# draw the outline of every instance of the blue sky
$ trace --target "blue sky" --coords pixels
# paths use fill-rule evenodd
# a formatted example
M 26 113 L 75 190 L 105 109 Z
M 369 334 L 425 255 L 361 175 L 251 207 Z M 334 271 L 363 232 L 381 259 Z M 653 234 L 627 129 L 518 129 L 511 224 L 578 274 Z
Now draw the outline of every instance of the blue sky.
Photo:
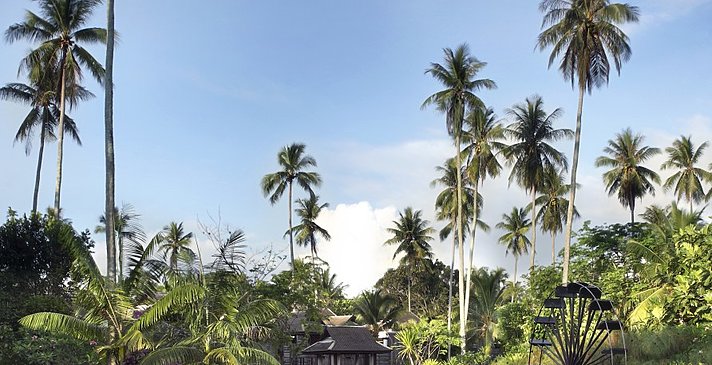
M 547 70 L 548 53 L 533 49 L 541 20 L 536 1 L 325 1 L 283 2 L 213 1 L 209 3 L 134 0 L 117 2 L 116 25 L 121 37 L 115 55 L 115 111 L 117 168 L 117 200 L 131 203 L 143 216 L 143 226 L 152 234 L 171 221 L 184 221 L 190 229 L 220 211 L 223 221 L 247 231 L 251 251 L 270 244 L 285 249 L 286 200 L 272 206 L 260 195 L 259 178 L 277 168 L 275 155 L 282 146 L 297 141 L 307 143 L 307 151 L 316 158 L 325 183 L 319 193 L 332 206 L 320 220 L 335 238 L 320 251 L 353 294 L 369 286 L 391 262 L 392 250 L 381 247 L 386 228 L 399 210 L 410 204 L 432 220 L 435 191 L 428 185 L 436 176 L 434 168 L 452 153 L 441 114 L 419 108 L 423 100 L 440 86 L 423 72 L 431 62 L 442 60 L 442 48 L 468 42 L 473 55 L 489 64 L 479 76 L 494 79 L 500 88 L 480 95 L 503 118 L 504 109 L 535 93 L 543 96 L 548 111 L 560 106 L 565 112 L 557 126 L 574 128 L 576 95 L 555 69 Z M 625 27 L 631 39 L 633 58 L 611 82 L 585 99 L 579 209 L 586 220 L 598 223 L 626 220 L 627 212 L 604 193 L 594 161 L 609 138 L 627 126 L 647 136 L 649 144 L 665 147 L 677 134 L 690 134 L 699 142 L 712 138 L 712 73 L 708 68 L 712 55 L 712 0 L 648 0 L 631 2 L 641 8 L 641 23 Z M 65 214 L 81 229 L 94 227 L 103 209 L 103 91 L 87 77 L 86 84 L 98 97 L 73 109 L 85 146 L 66 145 L 62 198 Z M 30 210 L 37 147 L 28 158 L 20 144 L 13 146 L 14 132 L 28 109 L 23 106 L 0 101 L 0 206 L 26 212 Z M 526 205 L 526 195 L 500 178 L 485 185 L 485 220 L 493 226 L 514 205 Z M 512 267 L 513 262 L 495 242 L 500 233 L 495 231 L 477 241 L 477 265 Z M 16 82 L 18 61 L 32 45 L 22 42 L 1 44 L 0 83 Z M 56 144 L 46 147 L 39 205 L 51 206 L 55 174 Z M 25 9 L 36 7 L 30 0 L 0 3 L 0 28 L 21 20 Z M 434 242 L 438 257 L 447 261 L 448 243 Z M 99 8 L 89 25 L 104 26 L 104 10 Z M 667 203 L 671 198 L 661 193 L 645 202 Z M 539 249 L 539 263 L 550 262 L 548 248 Z M 103 261 L 103 237 L 97 236 L 97 258 Z M 103 48 L 92 48 L 97 59 L 104 60 Z M 570 142 L 559 147 L 570 155 Z M 365 261 L 369 275 L 359 275 Z

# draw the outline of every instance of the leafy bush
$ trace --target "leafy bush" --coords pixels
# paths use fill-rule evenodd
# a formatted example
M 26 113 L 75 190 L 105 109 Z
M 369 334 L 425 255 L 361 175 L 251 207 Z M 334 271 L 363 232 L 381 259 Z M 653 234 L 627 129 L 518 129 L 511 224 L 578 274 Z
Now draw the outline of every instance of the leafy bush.
M 629 364 L 642 365 L 687 364 L 712 364 L 712 327 L 679 326 L 677 327 L 667 327 L 657 331 L 645 330 L 628 333 L 626 339 L 627 343 Z

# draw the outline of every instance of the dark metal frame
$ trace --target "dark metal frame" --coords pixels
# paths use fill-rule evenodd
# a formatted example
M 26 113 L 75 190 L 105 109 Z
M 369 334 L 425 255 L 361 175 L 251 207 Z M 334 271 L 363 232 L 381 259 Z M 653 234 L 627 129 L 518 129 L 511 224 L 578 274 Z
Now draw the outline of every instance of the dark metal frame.
M 602 293 L 600 289 L 594 285 L 581 282 L 576 282 L 558 286 L 550 297 L 545 300 L 534 321 L 530 342 L 528 365 L 542 364 L 543 355 L 558 365 L 575 365 L 614 364 L 614 359 L 621 354 L 623 364 L 627 364 L 627 353 L 622 323 L 618 320 L 611 302 L 601 298 Z M 611 336 L 611 331 L 620 331 L 622 347 L 614 348 Z M 537 356 L 535 349 L 539 350 Z

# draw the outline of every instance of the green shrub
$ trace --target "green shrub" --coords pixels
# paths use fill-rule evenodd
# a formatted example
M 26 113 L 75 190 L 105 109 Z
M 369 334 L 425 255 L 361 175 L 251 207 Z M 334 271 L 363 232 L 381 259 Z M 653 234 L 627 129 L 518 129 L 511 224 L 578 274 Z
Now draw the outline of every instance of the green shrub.
M 700 364 L 712 364 L 712 327 L 678 326 L 676 327 L 666 327 L 656 331 L 650 330 L 637 331 L 626 334 L 626 339 L 628 351 L 628 364 L 638 365 L 689 364 L 695 365 Z

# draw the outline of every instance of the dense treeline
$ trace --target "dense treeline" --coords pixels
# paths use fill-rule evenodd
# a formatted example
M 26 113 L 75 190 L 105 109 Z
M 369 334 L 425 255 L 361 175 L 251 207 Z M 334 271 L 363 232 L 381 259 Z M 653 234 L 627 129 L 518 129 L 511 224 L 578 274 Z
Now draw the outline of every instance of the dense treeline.
M 497 87 L 495 80 L 480 77 L 487 64 L 472 55 L 467 44 L 444 49 L 442 62 L 432 62 L 425 72 L 441 86 L 421 104 L 441 111 L 454 149 L 452 157 L 436 168 L 440 176 L 431 184 L 442 189 L 435 200 L 436 218 L 444 226 L 438 232 L 419 210 L 406 206 L 388 229 L 398 266 L 386 272 L 373 288 L 352 299 L 344 296 L 344 287 L 318 255 L 318 245 L 331 239 L 329 231 L 317 223 L 321 211 L 328 207 L 315 192 L 322 182 L 315 158 L 306 153 L 305 143 L 287 145 L 277 154 L 278 170 L 264 176 L 259 187 L 272 205 L 287 195 L 288 213 L 285 236 L 289 239 L 289 270 L 276 272 L 285 257 L 271 250 L 258 257 L 245 257 L 243 231 L 201 226 L 216 252 L 205 258 L 193 235 L 179 222 L 169 222 L 157 236 L 147 238 L 131 205 L 115 209 L 114 192 L 112 69 L 114 36 L 113 1 L 108 1 L 107 29 L 86 25 L 101 0 L 37 0 L 38 12 L 28 11 L 24 20 L 10 26 L 5 33 L 8 42 L 28 41 L 33 47 L 21 62 L 20 73 L 25 80 L 0 87 L 0 98 L 26 104 L 30 108 L 14 139 L 30 147 L 33 134 L 39 132 L 39 154 L 31 214 L 21 217 L 11 211 L 0 231 L 0 303 L 1 363 L 154 364 L 181 363 L 277 363 L 284 345 L 296 352 L 306 344 L 292 342 L 287 325 L 292 312 L 303 312 L 309 324 L 318 323 L 327 308 L 338 314 L 352 314 L 373 332 L 397 329 L 399 356 L 413 365 L 446 361 L 453 363 L 523 363 L 533 315 L 558 284 L 573 281 L 596 282 L 613 301 L 626 328 L 636 332 L 630 337 L 631 361 L 646 361 L 665 355 L 667 361 L 710 363 L 711 340 L 707 330 L 712 320 L 712 233 L 696 207 L 712 198 L 712 174 L 702 165 L 708 142 L 693 141 L 692 136 L 682 136 L 664 149 L 645 145 L 645 137 L 626 128 L 609 140 L 594 164 L 602 169 L 607 192 L 630 211 L 630 222 L 594 227 L 586 222 L 580 232 L 572 232 L 576 209 L 577 174 L 585 93 L 607 84 L 612 65 L 618 72 L 631 55 L 630 41 L 620 27 L 639 20 L 639 8 L 606 0 L 578 1 L 542 0 L 539 8 L 545 15 L 536 48 L 551 51 L 549 61 L 579 93 L 575 130 L 560 127 L 562 111 L 536 94 L 507 108 L 501 120 L 479 94 Z M 67 109 L 94 96 L 81 83 L 86 73 L 105 85 L 106 210 L 94 232 L 107 235 L 107 275 L 102 275 L 91 254 L 93 243 L 88 232 L 77 233 L 62 215 L 61 197 L 64 136 L 80 142 L 78 122 L 66 114 Z M 482 186 L 501 175 L 528 193 L 529 200 L 505 212 L 494 226 L 504 232 L 497 240 L 516 262 L 513 276 L 499 268 L 474 268 L 478 231 L 488 232 L 492 226 L 480 219 L 490 197 L 482 195 Z M 57 140 L 57 175 L 53 207 L 47 215 L 40 214 L 37 205 L 44 147 Z M 666 207 L 636 207 L 639 200 L 661 189 L 674 192 L 676 200 Z M 542 243 L 540 232 L 551 236 L 551 266 L 535 266 Z M 441 241 L 450 240 L 451 256 L 446 264 L 434 258 L 432 247 L 436 234 Z M 106 69 L 84 46 L 98 43 L 107 45 Z M 529 253 L 529 264 L 523 280 L 519 280 L 519 259 Z M 310 248 L 311 255 L 301 260 L 294 254 L 294 244 Z M 555 143 L 573 141 L 573 155 L 555 149 Z M 648 342 L 666 337 L 671 346 L 654 349 Z M 649 165 L 653 157 L 664 152 L 666 160 L 659 168 Z M 556 237 L 564 233 L 564 251 L 556 251 Z M 672 173 L 663 182 L 658 170 Z M 693 338 L 693 346 L 678 345 Z

